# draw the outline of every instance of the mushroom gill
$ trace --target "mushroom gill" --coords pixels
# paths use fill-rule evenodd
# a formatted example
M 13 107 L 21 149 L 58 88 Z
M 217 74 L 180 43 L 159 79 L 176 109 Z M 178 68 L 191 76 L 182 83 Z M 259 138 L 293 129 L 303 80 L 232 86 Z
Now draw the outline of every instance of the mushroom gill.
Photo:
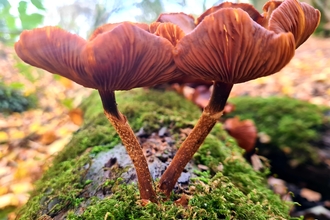
M 177 45 L 175 49 L 174 58 L 178 68 L 188 75 L 207 80 L 219 81 L 232 84 L 239 83 L 275 73 L 284 67 L 291 59 L 295 52 L 295 43 L 293 33 L 281 33 L 277 34 L 264 28 L 252 20 L 246 12 L 240 9 L 232 8 L 223 8 L 205 17 L 192 33 L 185 36 Z

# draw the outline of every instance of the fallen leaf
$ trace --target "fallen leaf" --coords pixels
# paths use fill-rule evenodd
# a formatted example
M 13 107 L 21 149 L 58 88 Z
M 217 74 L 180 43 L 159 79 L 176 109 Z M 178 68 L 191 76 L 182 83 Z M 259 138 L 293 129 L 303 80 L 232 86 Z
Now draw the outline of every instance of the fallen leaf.
M 301 196 L 309 201 L 311 201 L 316 202 L 321 200 L 322 196 L 321 194 L 312 190 L 306 188 L 302 188 L 300 192 L 300 194 Z
M 6 132 L 0 131 L 0 143 L 2 143 L 7 142 L 9 138 L 7 133 Z
M 54 131 L 48 131 L 44 133 L 43 133 L 39 139 L 39 141 L 41 144 L 48 145 L 54 142 L 57 138 L 57 137 Z
M 142 200 L 138 200 L 137 203 L 142 206 L 144 207 L 145 206 L 149 204 L 150 202 L 151 204 L 151 201 L 146 199 L 140 199 Z
M 27 193 L 29 192 L 33 189 L 33 185 L 29 182 L 18 182 L 20 183 L 11 184 L 10 187 L 11 192 L 15 194 Z
M 9 136 L 11 140 L 23 139 L 26 135 L 23 131 L 19 131 L 21 130 L 14 128 L 16 129 L 12 128 L 14 129 L 10 129 L 9 132 Z
M 186 207 L 188 205 L 189 201 L 189 199 L 187 195 L 186 194 L 182 194 L 180 199 L 176 200 L 175 203 L 175 204 L 180 205 L 184 207 Z
M 185 98 L 191 101 L 193 100 L 193 96 L 194 96 L 195 89 L 188 86 L 184 86 L 182 92 Z
M 4 195 L 8 193 L 9 190 L 8 187 L 0 186 L 0 195 Z
M 70 110 L 69 113 L 68 112 L 70 118 L 73 123 L 79 126 L 81 126 L 83 122 L 83 111 L 81 109 L 77 108 L 76 109 Z
M 64 77 L 60 76 L 59 81 L 66 89 L 71 89 L 73 86 L 73 82 L 70 80 Z
M 68 144 L 71 139 L 72 135 L 67 135 L 55 141 L 49 145 L 48 144 L 47 151 L 50 156 L 51 155 L 52 155 L 60 151 Z
M 198 168 L 202 171 L 206 171 L 209 170 L 209 167 L 205 166 L 207 165 L 198 164 Z
M 27 202 L 29 195 L 27 194 L 23 194 L 17 195 L 13 193 L 8 193 L 10 194 L 7 194 L 0 196 L 0 209 L 2 209 L 6 207 L 13 206 L 19 206 Z
M 263 167 L 263 165 L 258 155 L 257 154 L 253 154 L 251 157 L 251 162 L 252 166 L 255 171 L 260 171 Z

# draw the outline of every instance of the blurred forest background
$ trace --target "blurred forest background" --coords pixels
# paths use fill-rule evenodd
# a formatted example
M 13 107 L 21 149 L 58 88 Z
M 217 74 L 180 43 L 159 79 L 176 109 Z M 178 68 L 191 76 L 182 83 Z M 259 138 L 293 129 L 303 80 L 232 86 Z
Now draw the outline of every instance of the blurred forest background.
M 183 12 L 197 16 L 207 9 L 224 1 L 221 0 L 199 0 L 195 1 L 183 0 L 134 0 L 122 1 L 110 0 L 112 1 L 102 0 L 91 1 L 85 0 L 61 0 L 57 1 L 43 0 L 0 0 L 0 41 L 6 43 L 13 43 L 23 29 L 31 29 L 39 26 L 52 25 L 56 25 L 71 32 L 76 33 L 86 38 L 95 28 L 105 23 L 119 22 L 125 20 L 150 23 L 156 19 L 161 12 Z M 323 15 L 322 23 L 327 24 L 330 19 L 330 5 L 329 1 L 323 0 L 302 0 L 313 5 L 321 10 Z M 262 7 L 267 0 L 232 0 L 232 2 L 242 2 L 254 4 L 257 9 L 262 13 Z
M 197 17 L 207 9 L 222 2 L 218 0 L 134 0 L 121 1 L 115 0 L 19 0 L 0 0 L 0 140 L 0 219 L 15 219 L 14 210 L 25 203 L 29 197 L 29 193 L 33 190 L 33 182 L 39 178 L 51 161 L 51 155 L 61 150 L 70 139 L 73 132 L 77 130 L 82 123 L 82 113 L 78 107 L 82 99 L 88 95 L 90 91 L 63 78 L 55 75 L 49 74 L 25 64 L 14 54 L 13 45 L 23 30 L 50 25 L 55 25 L 86 38 L 90 35 L 95 28 L 105 23 L 111 23 L 125 21 L 132 21 L 149 23 L 157 19 L 158 15 L 163 12 L 184 12 Z M 314 81 L 330 84 L 328 75 L 330 70 L 325 68 L 330 63 L 319 57 L 326 57 L 328 53 L 319 50 L 312 54 L 315 63 L 305 56 L 300 60 L 293 60 L 290 72 L 308 78 L 316 71 L 323 72 Z M 301 0 L 313 5 L 320 10 L 322 14 L 321 24 L 317 30 L 318 34 L 326 37 L 330 35 L 330 0 Z M 255 84 L 267 83 L 271 85 L 266 92 L 277 86 L 276 92 L 280 91 L 286 95 L 293 96 L 293 80 L 288 80 L 288 75 L 278 74 L 280 78 L 276 85 L 274 78 L 261 79 Z M 236 0 L 236 2 L 252 3 L 262 13 L 262 7 L 266 0 Z M 330 106 L 330 98 L 323 98 L 321 103 Z M 306 50 L 317 50 L 312 46 L 307 45 Z M 307 62 L 314 63 L 314 67 L 307 66 Z M 238 90 L 233 90 L 233 95 L 239 95 Z M 330 94 L 328 86 L 325 94 Z

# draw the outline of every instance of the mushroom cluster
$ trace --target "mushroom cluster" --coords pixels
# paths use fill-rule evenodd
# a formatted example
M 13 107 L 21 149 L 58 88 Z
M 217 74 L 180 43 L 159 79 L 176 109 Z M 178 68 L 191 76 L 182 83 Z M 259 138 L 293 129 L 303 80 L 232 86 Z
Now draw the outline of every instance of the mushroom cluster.
M 158 187 L 168 198 L 185 166 L 191 159 L 222 114 L 225 105 L 233 85 L 275 73 L 282 69 L 293 57 L 296 49 L 313 33 L 319 23 L 320 17 L 320 12 L 307 4 L 294 0 L 277 1 L 271 0 L 265 4 L 262 15 L 251 5 L 247 4 L 226 2 L 207 10 L 197 19 L 189 15 L 182 13 L 161 14 L 157 20 L 150 25 L 138 23 L 125 22 L 113 24 L 106 24 L 96 29 L 88 41 L 56 27 L 46 27 L 22 32 L 20 39 L 15 45 L 16 54 L 26 63 L 70 79 L 86 87 L 98 89 L 103 105 L 105 114 L 121 138 L 136 169 L 140 193 L 140 197 L 157 203 L 157 198 L 148 167 L 140 145 L 128 123 L 126 117 L 118 110 L 115 98 L 115 90 L 128 90 L 138 87 L 147 87 L 170 82 L 186 82 L 197 80 L 213 82 L 213 90 L 211 98 L 195 127 L 181 146 L 160 180 Z

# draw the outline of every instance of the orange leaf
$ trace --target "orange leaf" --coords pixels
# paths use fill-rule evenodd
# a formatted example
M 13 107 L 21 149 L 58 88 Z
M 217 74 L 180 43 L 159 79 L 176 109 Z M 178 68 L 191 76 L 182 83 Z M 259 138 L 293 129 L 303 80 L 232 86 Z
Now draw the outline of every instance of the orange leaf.
M 61 76 L 59 80 L 60 83 L 67 89 L 72 89 L 73 85 L 73 82 L 70 80 L 66 78 Z
M 83 111 L 81 109 L 77 108 L 76 109 L 70 110 L 69 113 L 68 112 L 70 118 L 73 123 L 79 126 L 82 125 L 83 121 Z
M 54 131 L 48 131 L 44 133 L 43 133 L 39 139 L 39 141 L 41 144 L 48 145 L 54 142 L 57 138 L 57 137 Z

